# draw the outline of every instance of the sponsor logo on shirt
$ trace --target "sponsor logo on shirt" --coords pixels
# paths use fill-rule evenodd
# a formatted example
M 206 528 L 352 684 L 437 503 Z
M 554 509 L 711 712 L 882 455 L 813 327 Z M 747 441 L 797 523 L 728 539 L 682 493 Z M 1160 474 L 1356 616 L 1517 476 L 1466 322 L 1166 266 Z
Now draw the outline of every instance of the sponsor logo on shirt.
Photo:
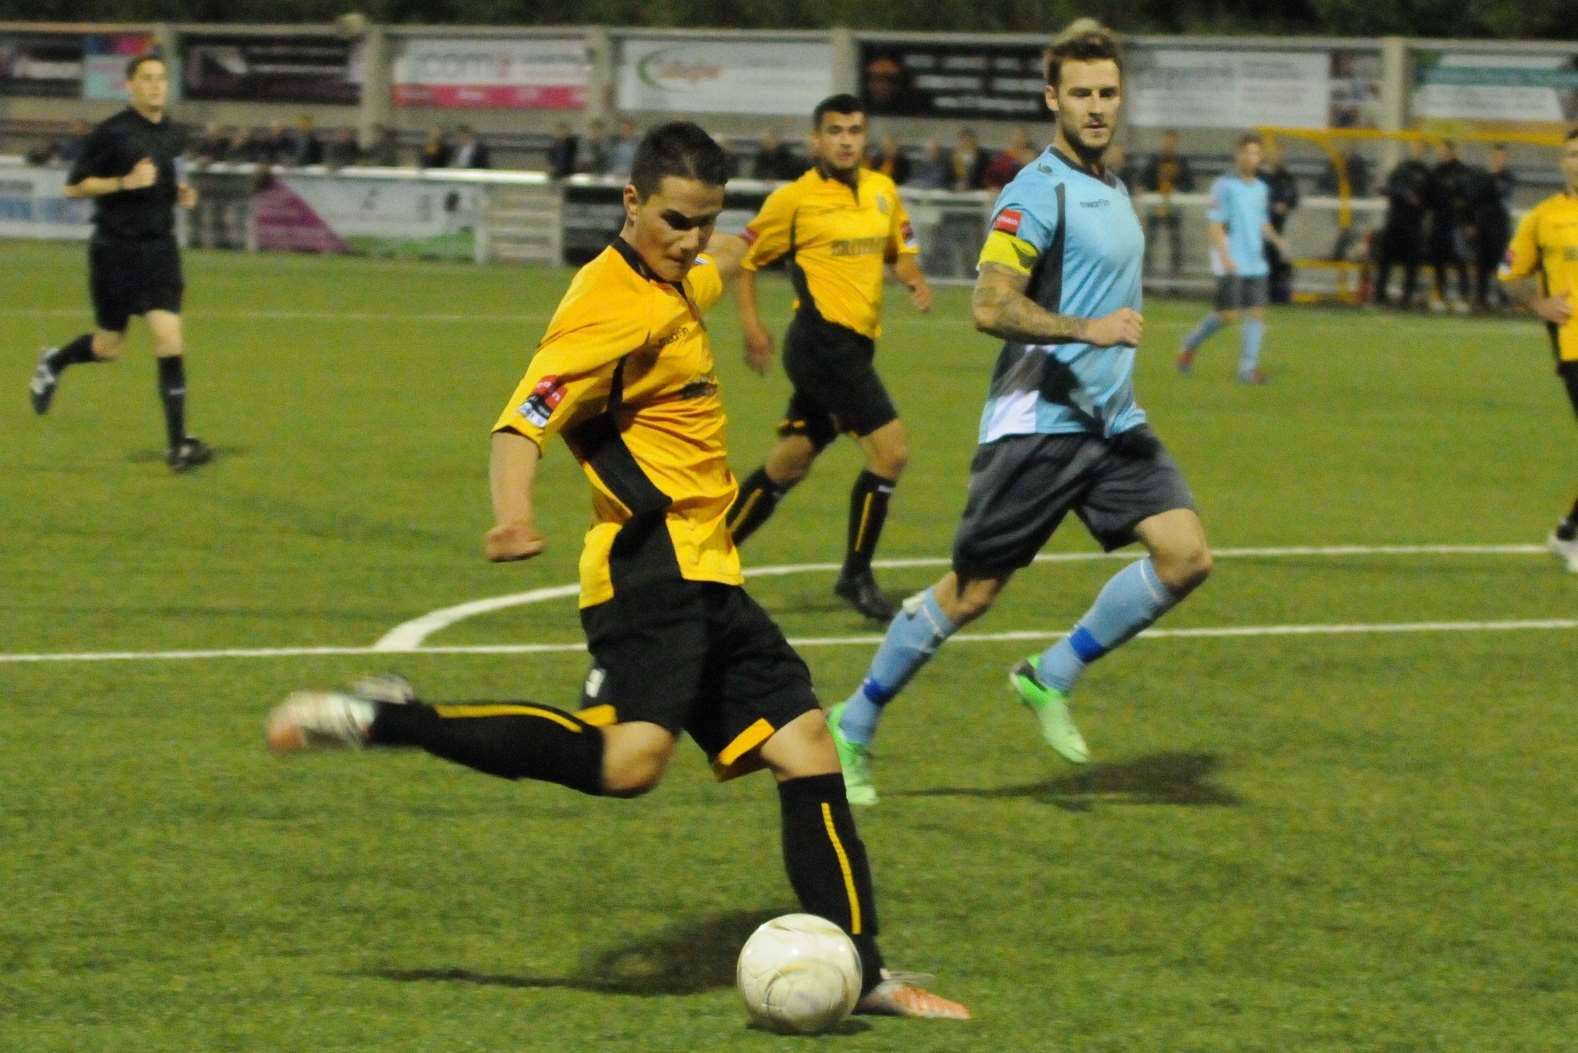
M 834 257 L 841 257 L 877 254 L 885 251 L 887 241 L 886 237 L 872 237 L 870 238 L 840 239 L 832 241 L 830 245 L 830 255 Z
M 1079 203 L 1081 207 L 1094 208 L 1108 207 L 1111 203 L 1109 199 L 1100 199 L 1081 201 Z
M 517 410 L 518 414 L 538 428 L 546 427 L 553 411 L 562 400 L 564 389 L 559 377 L 554 374 L 542 378 L 535 387 L 532 392 Z
M 1021 211 L 1013 209 L 1004 209 L 997 217 L 993 224 L 993 229 L 1013 235 L 1017 235 L 1022 218 Z

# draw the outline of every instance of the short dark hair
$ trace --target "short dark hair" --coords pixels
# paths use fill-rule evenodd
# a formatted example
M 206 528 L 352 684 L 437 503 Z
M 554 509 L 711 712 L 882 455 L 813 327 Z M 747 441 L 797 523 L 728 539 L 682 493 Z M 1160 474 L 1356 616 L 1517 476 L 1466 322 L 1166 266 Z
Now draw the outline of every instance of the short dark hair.
M 1070 24 L 1055 38 L 1045 57 L 1046 84 L 1054 89 L 1058 87 L 1062 64 L 1066 61 L 1090 61 L 1110 60 L 1117 64 L 1121 78 L 1122 66 L 1117 37 L 1094 18 L 1081 18 Z
M 633 159 L 630 182 L 636 189 L 639 198 L 644 200 L 657 190 L 663 178 L 671 176 L 693 179 L 709 186 L 724 186 L 727 182 L 729 165 L 725 152 L 707 132 L 692 122 L 677 121 L 661 125 L 648 132 L 639 142 Z
M 1264 145 L 1264 140 L 1261 134 L 1257 132 L 1246 132 L 1239 137 L 1236 146 L 1237 150 L 1250 145 Z
M 863 102 L 853 94 L 841 93 L 827 97 L 817 104 L 812 113 L 812 129 L 819 129 L 822 118 L 826 113 L 851 114 L 865 114 L 866 110 Z
M 130 59 L 125 68 L 125 79 L 130 80 L 134 78 L 141 66 L 149 62 L 157 62 L 164 66 L 165 61 L 161 55 L 156 53 L 146 53 Z

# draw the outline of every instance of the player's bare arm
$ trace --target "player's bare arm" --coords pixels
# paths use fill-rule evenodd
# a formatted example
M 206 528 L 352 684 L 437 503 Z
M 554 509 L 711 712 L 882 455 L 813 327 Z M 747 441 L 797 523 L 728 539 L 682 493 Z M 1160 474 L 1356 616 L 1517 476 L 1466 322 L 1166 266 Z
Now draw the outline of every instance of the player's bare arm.
M 62 190 L 66 198 L 91 198 L 119 192 L 140 190 L 154 185 L 157 180 L 157 169 L 152 159 L 145 156 L 136 163 L 126 175 L 117 177 L 88 177 L 75 184 L 68 185 Z
M 1293 256 L 1290 243 L 1271 223 L 1267 221 L 1263 226 L 1263 237 L 1277 248 L 1278 252 L 1285 257 Z
M 490 483 L 495 525 L 485 536 L 485 554 L 490 561 L 503 562 L 528 559 L 540 553 L 546 546 L 546 539 L 535 527 L 533 490 L 541 453 L 536 444 L 524 436 L 506 429 L 494 432 L 491 442 L 490 465 Z
M 1208 227 L 1211 241 L 1226 274 L 1232 275 L 1237 273 L 1237 267 L 1232 257 L 1228 244 L 1225 224 L 1218 222 L 1211 222 Z
M 182 183 L 177 187 L 177 204 L 181 207 L 188 210 L 194 209 L 198 201 L 198 192 L 192 184 Z
M 1025 295 L 1030 277 L 1002 264 L 982 263 L 972 299 L 972 316 L 977 330 L 1017 343 L 1036 344 L 1083 342 L 1099 346 L 1138 345 L 1143 333 L 1143 317 L 1127 306 L 1101 318 L 1090 319 L 1052 313 Z
M 895 278 L 909 289 L 912 302 L 916 309 L 924 313 L 929 311 L 933 302 L 933 292 L 920 268 L 917 256 L 906 252 L 896 257 L 891 265 Z
M 744 360 L 749 368 L 761 375 L 767 374 L 775 353 L 774 337 L 761 321 L 757 296 L 757 272 L 742 269 L 736 284 L 736 296 L 744 339 Z
M 1502 281 L 1502 286 L 1510 299 L 1525 306 L 1543 320 L 1556 325 L 1564 325 L 1572 319 L 1573 311 L 1570 294 L 1564 293 L 1551 296 L 1542 296 L 1538 280 L 1532 276 L 1527 278 Z
M 705 253 L 711 256 L 718 269 L 720 277 L 725 284 L 737 280 L 743 273 L 742 262 L 749 247 L 741 236 L 714 231 L 704 249 Z

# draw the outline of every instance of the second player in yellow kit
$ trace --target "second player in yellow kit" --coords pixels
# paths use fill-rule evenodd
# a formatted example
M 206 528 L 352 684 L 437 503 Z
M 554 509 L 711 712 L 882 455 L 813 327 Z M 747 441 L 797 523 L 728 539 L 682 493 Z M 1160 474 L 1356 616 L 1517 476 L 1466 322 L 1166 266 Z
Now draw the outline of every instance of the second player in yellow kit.
M 815 458 L 843 431 L 857 436 L 867 463 L 852 489 L 845 560 L 834 590 L 867 617 L 887 621 L 894 609 L 876 585 L 870 566 L 885 520 L 890 496 L 908 460 L 908 441 L 902 422 L 873 365 L 887 268 L 908 287 L 917 310 L 930 310 L 932 293 L 918 265 L 916 242 L 897 190 L 890 178 L 863 168 L 868 132 L 862 103 L 852 95 L 835 95 L 821 102 L 812 114 L 812 169 L 770 195 L 747 229 L 748 251 L 738 292 L 748 365 L 764 373 L 773 355 L 773 341 L 758 313 L 754 272 L 783 258 L 795 291 L 795 316 L 785 336 L 784 364 L 794 388 L 777 443 L 762 466 L 746 478 L 727 521 L 736 543 L 741 543 L 767 520 L 781 498 L 807 475 Z

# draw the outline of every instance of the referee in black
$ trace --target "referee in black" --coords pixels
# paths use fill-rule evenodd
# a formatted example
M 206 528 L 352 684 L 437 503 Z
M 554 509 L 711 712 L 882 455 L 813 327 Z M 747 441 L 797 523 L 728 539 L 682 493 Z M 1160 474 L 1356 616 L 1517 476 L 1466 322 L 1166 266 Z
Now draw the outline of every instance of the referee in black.
M 193 208 L 198 197 L 194 188 L 180 180 L 175 163 L 185 147 L 184 135 L 165 113 L 169 89 L 166 63 L 157 56 L 145 55 L 128 62 L 126 83 L 131 105 L 94 127 L 69 175 L 65 196 L 95 200 L 94 230 L 89 249 L 90 288 L 97 329 L 59 347 L 44 349 L 30 384 L 31 404 L 37 414 L 46 414 L 58 388 L 61 373 L 72 364 L 115 360 L 122 350 L 130 316 L 143 315 L 152 336 L 168 438 L 167 464 L 177 473 L 209 461 L 211 448 L 185 431 L 185 380 L 181 310 L 184 282 L 174 228 L 174 207 Z

